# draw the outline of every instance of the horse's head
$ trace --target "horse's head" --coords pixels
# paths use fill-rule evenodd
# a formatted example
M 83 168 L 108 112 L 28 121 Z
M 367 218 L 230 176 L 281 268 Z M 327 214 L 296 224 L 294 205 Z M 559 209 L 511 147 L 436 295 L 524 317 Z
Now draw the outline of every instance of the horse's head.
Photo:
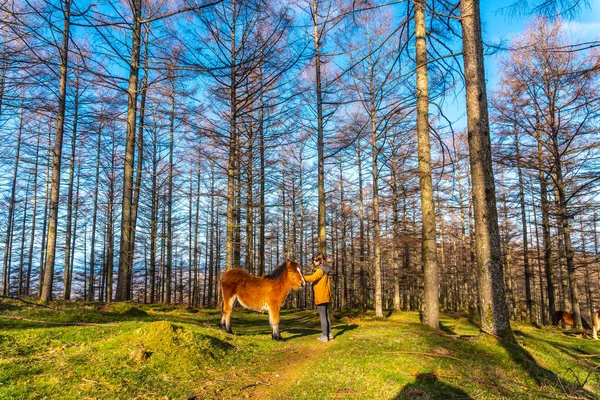
M 297 290 L 304 285 L 305 281 L 301 271 L 300 263 L 296 260 L 292 261 L 287 259 L 286 264 L 286 268 L 289 280 L 291 284 L 292 288 Z

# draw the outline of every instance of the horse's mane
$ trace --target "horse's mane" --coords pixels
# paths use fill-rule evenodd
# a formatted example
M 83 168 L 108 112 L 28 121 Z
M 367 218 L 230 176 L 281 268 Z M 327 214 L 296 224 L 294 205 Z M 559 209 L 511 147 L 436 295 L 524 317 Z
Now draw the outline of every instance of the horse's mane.
M 286 269 L 287 264 L 288 263 L 284 262 L 273 269 L 271 273 L 265 275 L 265 278 L 276 280 L 280 279 L 283 273 Z

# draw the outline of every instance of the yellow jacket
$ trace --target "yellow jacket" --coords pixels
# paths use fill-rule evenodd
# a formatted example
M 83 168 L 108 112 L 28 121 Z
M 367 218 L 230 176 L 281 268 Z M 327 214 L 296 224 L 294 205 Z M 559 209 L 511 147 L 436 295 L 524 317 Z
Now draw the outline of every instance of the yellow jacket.
M 329 273 L 329 268 L 325 266 L 320 265 L 315 268 L 313 266 L 313 273 L 310 275 L 304 276 L 305 282 L 313 282 L 313 288 L 315 304 L 317 305 L 330 302 L 331 296 L 330 278 Z

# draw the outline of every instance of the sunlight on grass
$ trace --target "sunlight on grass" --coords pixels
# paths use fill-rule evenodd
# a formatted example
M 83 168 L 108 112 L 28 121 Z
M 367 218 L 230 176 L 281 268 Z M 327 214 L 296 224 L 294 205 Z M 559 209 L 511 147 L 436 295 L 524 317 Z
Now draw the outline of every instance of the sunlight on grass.
M 418 312 L 390 312 L 386 319 L 375 318 L 372 312 L 333 312 L 334 341 L 323 344 L 315 340 L 321 331 L 315 310 L 283 310 L 281 324 L 283 343 L 271 341 L 268 316 L 237 309 L 233 313 L 232 324 L 235 335 L 229 335 L 217 329 L 218 310 L 155 305 L 115 304 L 59 304 L 56 309 L 27 306 L 3 300 L 0 317 L 0 398 L 192 398 L 202 399 L 223 398 L 306 399 L 325 398 L 390 399 L 503 398 L 565 398 L 565 393 L 574 398 L 597 398 L 600 391 L 599 358 L 589 356 L 600 353 L 599 342 L 575 336 L 561 330 L 513 323 L 519 346 L 500 343 L 494 338 L 480 335 L 474 321 L 463 315 L 443 315 L 440 332 L 420 325 Z

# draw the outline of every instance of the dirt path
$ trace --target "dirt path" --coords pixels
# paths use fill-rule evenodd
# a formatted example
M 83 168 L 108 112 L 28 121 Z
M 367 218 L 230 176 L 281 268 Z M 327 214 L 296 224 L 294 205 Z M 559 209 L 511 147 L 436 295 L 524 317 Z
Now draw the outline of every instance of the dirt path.
M 308 370 L 315 360 L 327 356 L 328 350 L 334 343 L 321 343 L 316 340 L 318 334 L 313 337 L 308 337 L 301 341 L 297 340 L 290 340 L 280 349 L 275 352 L 273 361 L 274 365 L 271 372 L 262 373 L 258 378 L 256 383 L 248 387 L 246 391 L 243 395 L 244 398 L 259 399 L 271 399 L 286 398 L 285 391 L 289 390 L 290 386 L 299 380 L 297 379 Z

